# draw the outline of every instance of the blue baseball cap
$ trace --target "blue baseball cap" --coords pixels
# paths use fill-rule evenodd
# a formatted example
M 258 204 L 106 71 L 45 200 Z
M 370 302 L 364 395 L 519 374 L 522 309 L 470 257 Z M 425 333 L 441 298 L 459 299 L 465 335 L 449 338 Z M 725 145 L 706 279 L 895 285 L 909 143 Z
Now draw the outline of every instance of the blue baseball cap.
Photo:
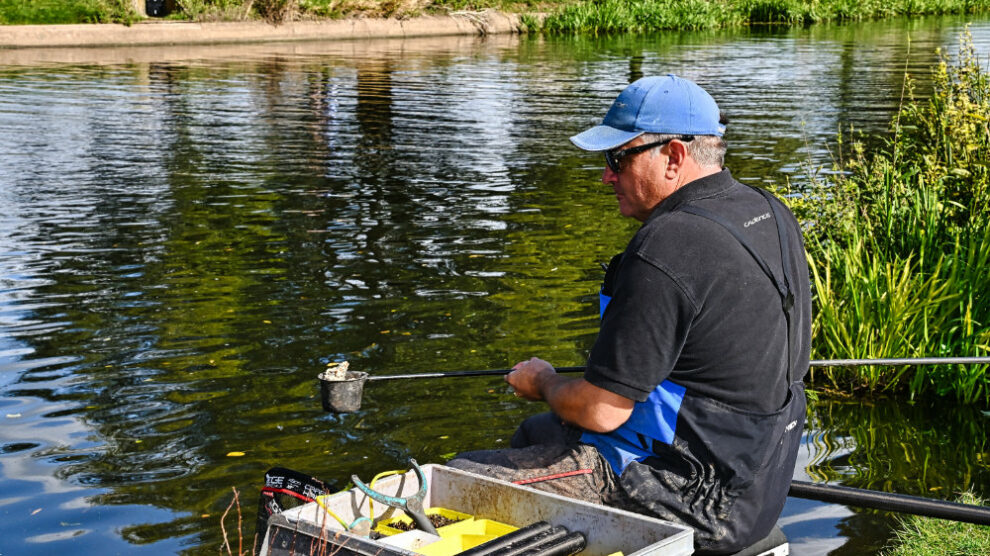
M 726 127 L 719 123 L 720 111 L 714 99 L 703 89 L 692 81 L 670 74 L 662 77 L 657 76 L 641 78 L 625 88 L 614 101 L 601 124 L 569 138 L 572 143 L 583 150 L 592 151 L 604 151 L 616 148 L 645 133 L 723 136 Z

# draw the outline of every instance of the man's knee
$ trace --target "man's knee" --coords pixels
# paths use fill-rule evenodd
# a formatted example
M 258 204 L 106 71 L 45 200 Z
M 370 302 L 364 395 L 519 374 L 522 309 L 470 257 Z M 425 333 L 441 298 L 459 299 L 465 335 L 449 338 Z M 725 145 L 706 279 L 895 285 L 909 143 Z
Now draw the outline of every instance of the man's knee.
M 448 461 L 445 465 L 454 468 L 482 475 L 491 476 L 495 478 L 503 479 L 503 476 L 498 476 L 492 473 L 493 469 L 492 463 L 489 455 L 494 451 L 477 451 L 473 452 L 460 453 L 453 459 Z
M 553 445 L 536 445 L 518 449 L 479 450 L 460 453 L 453 459 L 447 462 L 447 466 L 511 482 L 516 480 L 529 478 L 533 472 L 540 472 L 565 458 L 568 453 L 567 447 L 561 443 Z
M 581 434 L 580 430 L 565 423 L 558 416 L 551 412 L 546 412 L 529 417 L 522 422 L 513 435 L 510 442 L 511 448 L 523 448 L 534 445 L 543 444 L 553 444 L 572 445 L 580 439 Z
M 561 443 L 536 445 L 519 449 L 484 450 L 462 453 L 445 465 L 483 476 L 526 485 L 533 488 L 603 505 L 615 496 L 614 490 L 618 488 L 607 463 L 593 447 L 585 445 L 569 446 Z

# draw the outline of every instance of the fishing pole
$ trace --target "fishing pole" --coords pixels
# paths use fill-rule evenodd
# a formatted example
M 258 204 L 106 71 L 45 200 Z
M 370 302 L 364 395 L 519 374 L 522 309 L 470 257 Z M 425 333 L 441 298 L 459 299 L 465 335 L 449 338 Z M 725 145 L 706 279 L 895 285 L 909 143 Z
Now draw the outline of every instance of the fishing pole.
M 886 511 L 904 513 L 990 526 L 990 507 L 970 505 L 960 503 L 900 494 L 793 480 L 788 493 L 792 497 Z M 490 369 L 389 375 L 371 375 L 361 372 L 349 372 L 347 380 L 336 382 L 322 380 L 324 410 L 340 412 L 356 411 L 359 407 L 364 382 L 368 381 L 489 376 L 502 376 L 510 373 L 513 369 Z M 893 358 L 810 360 L 810 367 L 900 366 L 957 364 L 990 364 L 990 357 L 928 357 L 924 358 Z M 558 373 L 578 373 L 586 371 L 584 365 L 555 368 Z M 336 390 L 336 394 L 328 396 L 327 392 Z M 342 407 L 346 403 L 351 404 L 346 408 Z
M 981 525 L 990 525 L 990 507 L 965 504 L 928 498 L 834 485 L 822 484 L 792 480 L 788 495 L 792 497 L 891 512 L 904 513 Z
M 923 357 L 921 358 L 893 358 L 859 359 L 815 360 L 810 360 L 810 367 L 841 367 L 864 366 L 900 366 L 923 365 L 960 364 L 990 364 L 990 357 Z
M 364 382 L 370 381 L 453 378 L 484 376 L 503 376 L 510 373 L 512 369 L 469 370 L 459 371 L 433 372 L 385 375 L 371 375 L 363 372 L 347 371 L 346 363 L 342 363 L 340 368 L 345 371 L 342 376 L 335 378 L 328 378 L 325 373 L 320 375 L 321 397 L 324 410 L 335 413 L 344 413 L 356 411 L 360 408 Z M 928 357 L 922 358 L 835 359 L 827 360 L 810 360 L 810 367 L 896 366 L 956 364 L 990 364 L 990 357 Z M 559 373 L 580 373 L 586 370 L 586 366 L 567 366 L 554 369 Z
M 990 364 L 990 356 L 986 357 L 950 357 L 850 359 L 810 360 L 810 367 L 843 367 L 866 366 L 900 366 L 923 365 L 958 364 Z M 365 380 L 372 381 L 410 379 L 443 378 L 452 378 L 474 376 L 499 376 L 509 374 L 513 369 L 491 369 L 489 370 L 475 370 L 440 372 L 415 373 L 391 375 L 369 375 Z M 583 372 L 587 369 L 583 366 L 555 367 L 557 373 L 576 373 Z

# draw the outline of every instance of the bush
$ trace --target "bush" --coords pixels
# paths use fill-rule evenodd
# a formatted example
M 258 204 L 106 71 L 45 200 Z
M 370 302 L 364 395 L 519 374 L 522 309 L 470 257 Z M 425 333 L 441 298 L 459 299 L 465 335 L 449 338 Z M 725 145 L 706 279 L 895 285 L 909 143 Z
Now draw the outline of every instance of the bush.
M 258 14 L 268 22 L 274 24 L 278 24 L 291 19 L 295 15 L 297 8 L 296 0 L 256 0 L 255 4 Z
M 990 80 L 978 63 L 968 31 L 960 41 L 959 56 L 952 64 L 943 55 L 935 69 L 933 93 L 926 101 L 914 100 L 910 82 L 906 83 L 907 100 L 892 122 L 891 136 L 868 154 L 860 142 L 852 145 L 852 157 L 841 165 L 842 174 L 831 184 L 817 183 L 806 196 L 791 201 L 794 209 L 809 226 L 806 234 L 816 297 L 814 350 L 819 357 L 985 356 L 990 347 L 990 219 L 985 209 L 990 203 Z M 949 366 L 888 369 L 862 368 L 855 372 L 829 369 L 819 377 L 836 389 L 909 390 L 914 395 L 929 393 L 951 396 L 962 402 L 990 402 L 990 385 L 985 366 Z
M 176 0 L 177 7 L 189 19 L 200 21 L 220 21 L 246 19 L 251 14 L 252 2 L 245 2 L 241 0 Z
M 0 0 L 0 24 L 62 24 L 85 23 L 122 23 L 129 24 L 138 18 L 127 0 Z

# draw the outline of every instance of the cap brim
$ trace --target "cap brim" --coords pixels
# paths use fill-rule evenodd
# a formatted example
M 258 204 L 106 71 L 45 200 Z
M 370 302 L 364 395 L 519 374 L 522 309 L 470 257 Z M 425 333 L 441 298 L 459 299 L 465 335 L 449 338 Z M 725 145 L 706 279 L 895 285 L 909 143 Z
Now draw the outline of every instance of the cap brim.
M 570 141 L 579 148 L 588 151 L 604 151 L 613 149 L 618 147 L 645 133 L 644 131 L 627 131 L 621 130 L 605 125 L 598 125 L 570 138 Z

